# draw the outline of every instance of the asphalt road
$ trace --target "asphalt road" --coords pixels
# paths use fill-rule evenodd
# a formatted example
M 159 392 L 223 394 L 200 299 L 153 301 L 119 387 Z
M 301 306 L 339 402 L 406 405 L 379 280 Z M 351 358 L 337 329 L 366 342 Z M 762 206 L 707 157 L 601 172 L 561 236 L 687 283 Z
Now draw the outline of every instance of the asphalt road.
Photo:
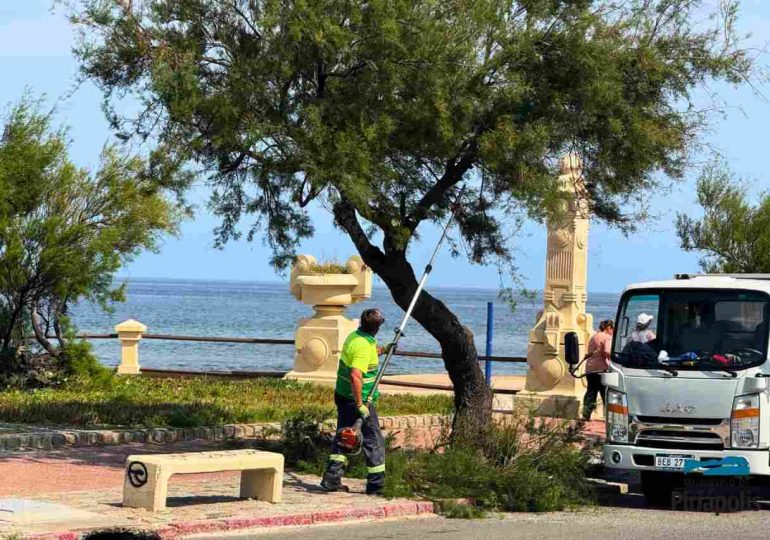
M 231 540 L 269 540 L 306 538 L 316 540 L 336 540 L 340 538 L 410 540 L 421 538 L 434 538 L 444 540 L 478 539 L 483 540 L 512 539 L 571 539 L 624 538 L 646 540 L 680 538 L 714 539 L 737 538 L 767 538 L 767 528 L 770 521 L 770 510 L 747 511 L 731 514 L 721 514 L 659 510 L 646 508 L 640 495 L 630 494 L 621 497 L 609 504 L 575 511 L 541 514 L 507 514 L 480 520 L 451 520 L 435 517 L 397 521 L 366 522 L 257 531 L 247 534 L 242 533 L 216 537 Z M 199 539 L 215 537 L 198 536 Z

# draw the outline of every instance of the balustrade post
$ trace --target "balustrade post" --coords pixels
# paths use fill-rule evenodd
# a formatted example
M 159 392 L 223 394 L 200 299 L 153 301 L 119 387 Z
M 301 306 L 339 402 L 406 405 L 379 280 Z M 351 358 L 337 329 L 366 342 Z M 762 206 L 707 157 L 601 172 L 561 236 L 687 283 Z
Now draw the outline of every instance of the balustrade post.
M 121 360 L 116 373 L 123 375 L 136 375 L 140 373 L 139 356 L 139 342 L 142 338 L 142 334 L 147 331 L 147 327 L 138 321 L 130 319 L 117 325 L 115 329 L 118 334 L 118 338 L 121 343 Z

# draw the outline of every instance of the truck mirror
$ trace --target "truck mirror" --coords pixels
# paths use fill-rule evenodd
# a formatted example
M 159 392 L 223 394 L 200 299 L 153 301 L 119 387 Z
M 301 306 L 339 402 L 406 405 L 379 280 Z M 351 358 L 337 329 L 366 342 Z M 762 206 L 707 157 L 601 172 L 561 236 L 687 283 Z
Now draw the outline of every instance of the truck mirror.
M 564 339 L 565 353 L 565 361 L 571 366 L 576 366 L 580 362 L 579 353 L 579 339 L 577 333 L 574 332 L 570 332 L 565 335 Z

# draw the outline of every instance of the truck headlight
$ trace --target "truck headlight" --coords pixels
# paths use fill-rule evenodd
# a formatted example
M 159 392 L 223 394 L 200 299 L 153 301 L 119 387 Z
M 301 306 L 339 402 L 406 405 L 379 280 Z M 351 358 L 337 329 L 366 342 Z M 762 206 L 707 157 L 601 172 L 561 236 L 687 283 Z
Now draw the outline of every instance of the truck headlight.
M 606 396 L 607 410 L 606 418 L 607 428 L 607 437 L 609 442 L 620 443 L 628 443 L 628 409 L 626 395 L 622 393 L 608 388 Z
M 759 422 L 760 414 L 758 393 L 749 395 L 739 396 L 734 399 L 731 417 L 731 442 L 733 448 L 757 448 L 759 443 Z

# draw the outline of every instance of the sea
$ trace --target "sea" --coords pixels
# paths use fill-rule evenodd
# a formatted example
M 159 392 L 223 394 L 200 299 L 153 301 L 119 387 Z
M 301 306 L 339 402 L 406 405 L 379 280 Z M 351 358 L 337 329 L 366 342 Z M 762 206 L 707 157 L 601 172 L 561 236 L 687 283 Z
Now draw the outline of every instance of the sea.
M 96 305 L 84 302 L 71 307 L 72 319 L 78 330 L 85 333 L 113 333 L 115 325 L 130 318 L 146 324 L 149 333 L 173 335 L 271 338 L 292 339 L 298 320 L 312 315 L 314 309 L 296 300 L 290 293 L 288 283 L 130 278 L 127 282 L 127 299 L 106 312 Z M 429 287 L 429 291 L 444 302 L 474 334 L 479 355 L 485 352 L 487 321 L 487 302 L 494 302 L 492 355 L 525 357 L 529 332 L 542 305 L 542 297 L 518 297 L 515 308 L 494 289 L 437 287 Z M 292 368 L 294 351 L 291 345 L 265 345 L 146 340 L 140 343 L 140 365 L 149 368 L 205 371 L 230 370 L 263 371 L 286 371 Z M 404 314 L 393 302 L 385 286 L 374 285 L 371 299 L 349 307 L 346 315 L 356 319 L 364 308 L 377 307 L 384 311 L 386 322 L 378 337 L 381 342 L 389 341 Z M 414 321 L 409 322 L 399 346 L 403 351 L 440 352 L 437 342 Z M 442 372 L 444 367 L 440 360 L 395 357 L 388 371 L 392 374 Z M 588 309 L 596 321 L 614 317 L 619 294 L 615 293 L 593 293 L 588 295 Z M 92 344 L 96 355 L 104 365 L 115 366 L 119 361 L 120 348 L 117 339 L 93 339 Z M 494 362 L 492 374 L 518 374 L 526 371 L 526 365 Z

